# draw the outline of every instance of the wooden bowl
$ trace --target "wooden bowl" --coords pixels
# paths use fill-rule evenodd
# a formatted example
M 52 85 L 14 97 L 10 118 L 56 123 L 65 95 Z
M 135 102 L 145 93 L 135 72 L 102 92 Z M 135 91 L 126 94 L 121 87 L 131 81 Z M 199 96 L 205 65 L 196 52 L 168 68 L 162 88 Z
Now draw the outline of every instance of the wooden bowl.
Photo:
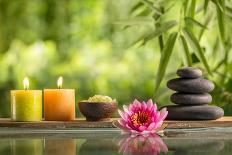
M 117 102 L 94 102 L 80 101 L 78 104 L 78 106 L 80 110 L 81 113 L 85 116 L 87 121 L 95 121 L 106 120 L 112 117 L 113 113 L 117 110 Z

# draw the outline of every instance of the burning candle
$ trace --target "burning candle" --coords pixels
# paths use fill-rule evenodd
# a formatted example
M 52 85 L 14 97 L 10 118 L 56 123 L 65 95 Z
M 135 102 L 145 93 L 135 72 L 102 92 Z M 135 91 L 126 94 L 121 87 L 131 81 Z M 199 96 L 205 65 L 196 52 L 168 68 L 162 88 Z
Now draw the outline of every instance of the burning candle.
M 29 80 L 26 76 L 23 81 L 24 89 L 25 90 L 12 90 L 11 93 L 11 119 L 14 121 L 41 121 L 42 119 L 42 91 L 40 90 L 29 90 Z
M 45 120 L 50 121 L 70 121 L 75 119 L 75 90 L 73 89 L 62 89 L 63 79 L 64 78 L 60 77 L 59 78 L 57 81 L 57 85 L 58 89 L 45 89 L 44 92 L 44 116 Z

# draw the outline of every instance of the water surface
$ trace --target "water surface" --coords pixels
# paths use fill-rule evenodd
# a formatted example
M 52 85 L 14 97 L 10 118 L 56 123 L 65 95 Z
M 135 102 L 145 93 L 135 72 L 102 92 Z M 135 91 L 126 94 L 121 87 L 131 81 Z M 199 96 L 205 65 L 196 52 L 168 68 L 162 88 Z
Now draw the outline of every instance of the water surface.
M 86 154 L 91 155 L 128 154 L 159 154 L 196 155 L 194 154 L 214 155 L 218 154 L 225 155 L 231 155 L 232 149 L 232 128 L 218 128 L 196 129 L 170 129 L 165 131 L 165 135 L 161 137 L 153 134 L 148 136 L 123 135 L 118 129 L 89 129 L 67 130 L 29 130 L 0 128 L 0 155 L 34 155 L 32 154 L 40 155 L 82 155 Z

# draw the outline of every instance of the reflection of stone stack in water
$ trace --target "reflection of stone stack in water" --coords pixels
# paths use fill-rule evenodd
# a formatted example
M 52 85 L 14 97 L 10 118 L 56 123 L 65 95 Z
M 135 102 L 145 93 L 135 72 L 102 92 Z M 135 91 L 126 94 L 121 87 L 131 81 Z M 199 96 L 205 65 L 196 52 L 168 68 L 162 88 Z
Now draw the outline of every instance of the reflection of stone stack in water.
M 177 71 L 177 75 L 181 77 L 179 78 L 173 79 L 167 82 L 168 89 L 169 88 L 173 90 L 178 92 L 172 94 L 170 98 L 173 103 L 178 104 L 176 105 L 172 105 L 164 106 L 168 109 L 168 114 L 167 119 L 180 120 L 210 120 L 217 119 L 223 116 L 224 115 L 224 111 L 220 107 L 207 105 L 212 101 L 212 98 L 210 94 L 207 94 L 214 89 L 214 84 L 210 81 L 203 78 L 202 77 L 202 71 L 199 69 L 190 67 L 187 67 L 180 69 Z

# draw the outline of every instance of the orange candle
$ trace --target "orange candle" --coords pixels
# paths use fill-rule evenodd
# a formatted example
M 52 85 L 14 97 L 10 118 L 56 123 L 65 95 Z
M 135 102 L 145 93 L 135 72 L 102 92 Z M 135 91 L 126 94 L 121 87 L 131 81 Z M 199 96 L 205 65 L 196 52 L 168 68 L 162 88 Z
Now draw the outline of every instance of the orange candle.
M 73 89 L 61 89 L 63 81 L 63 78 L 61 77 L 57 80 L 58 89 L 45 89 L 44 92 L 44 116 L 45 120 L 50 121 L 70 121 L 75 119 L 75 90 Z

